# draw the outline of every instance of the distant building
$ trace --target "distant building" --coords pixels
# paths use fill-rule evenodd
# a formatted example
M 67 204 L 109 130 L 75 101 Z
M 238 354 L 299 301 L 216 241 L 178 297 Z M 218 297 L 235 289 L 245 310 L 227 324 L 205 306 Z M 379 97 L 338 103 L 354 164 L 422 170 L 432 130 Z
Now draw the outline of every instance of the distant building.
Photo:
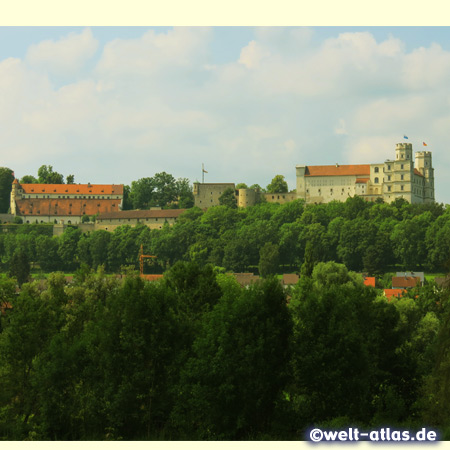
M 423 286 L 425 279 L 425 277 L 424 272 L 397 272 L 396 275 L 396 277 L 416 277 L 420 278 L 420 281 Z
M 12 215 L 21 217 L 24 223 L 46 223 L 63 222 L 67 224 L 79 224 L 84 215 L 92 216 L 121 210 L 123 199 L 123 185 L 64 184 L 20 184 L 16 178 L 12 186 L 10 207 Z
M 376 281 L 375 277 L 366 277 L 365 275 L 364 280 L 364 284 L 365 286 L 376 287 Z
M 235 183 L 197 183 L 199 182 L 193 184 L 194 205 L 203 209 L 219 205 L 219 200 L 220 196 L 224 193 L 224 191 L 231 188 L 231 189 L 235 190 Z
M 348 197 L 359 196 L 369 201 L 380 199 L 388 203 L 398 198 L 403 198 L 411 203 L 426 203 L 435 201 L 434 188 L 434 172 L 431 152 L 427 151 L 416 152 L 414 162 L 412 151 L 412 145 L 408 143 L 399 143 L 396 147 L 396 160 L 387 160 L 383 163 L 355 165 L 342 165 L 338 164 L 326 166 L 296 166 L 297 190 L 297 197 L 305 200 L 306 203 L 327 203 L 334 200 L 345 201 Z
M 256 189 L 247 188 L 235 189 L 235 183 L 194 183 L 194 187 L 193 192 L 195 201 L 195 205 L 203 209 L 220 204 L 219 199 L 225 190 L 230 188 L 234 190 L 234 194 L 236 198 L 237 206 L 243 208 L 253 206 L 262 201 L 264 201 L 283 204 L 297 199 L 297 196 L 295 192 L 283 193 L 263 193 Z
M 401 298 L 403 294 L 407 292 L 406 290 L 402 289 L 384 289 L 384 294 L 388 299 L 389 300 L 393 297 L 397 298 Z
M 131 210 L 111 212 L 100 214 L 96 219 L 95 230 L 99 230 L 114 231 L 118 226 L 127 225 L 134 226 L 139 223 L 147 226 L 152 229 L 161 229 L 166 224 L 172 225 L 177 221 L 178 217 L 186 211 L 186 209 L 151 209 L 149 210 Z
M 406 289 L 415 287 L 421 284 L 420 277 L 413 277 L 401 276 L 399 277 L 392 277 L 392 288 L 395 289 Z

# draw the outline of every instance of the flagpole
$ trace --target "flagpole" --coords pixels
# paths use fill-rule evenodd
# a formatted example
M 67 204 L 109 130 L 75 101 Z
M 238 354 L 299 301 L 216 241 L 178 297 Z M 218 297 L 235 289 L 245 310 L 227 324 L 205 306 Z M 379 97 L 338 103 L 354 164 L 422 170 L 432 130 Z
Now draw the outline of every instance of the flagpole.
M 204 184 L 204 165 L 202 162 L 202 184 Z

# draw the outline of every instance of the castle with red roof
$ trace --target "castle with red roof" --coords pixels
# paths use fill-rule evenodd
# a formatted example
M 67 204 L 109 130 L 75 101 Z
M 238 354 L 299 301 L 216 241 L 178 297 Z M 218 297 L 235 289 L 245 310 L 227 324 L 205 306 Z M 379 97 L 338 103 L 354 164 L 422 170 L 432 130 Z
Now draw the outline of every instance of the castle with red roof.
M 21 217 L 24 223 L 56 223 L 76 224 L 80 223 L 83 216 L 90 216 L 121 211 L 123 199 L 123 185 L 62 184 L 20 184 L 16 178 L 13 183 L 11 194 L 11 214 Z
M 435 201 L 434 188 L 434 173 L 431 152 L 427 151 L 416 152 L 414 161 L 412 150 L 412 144 L 399 142 L 396 146 L 396 160 L 387 160 L 383 163 L 375 164 L 319 166 L 296 166 L 297 187 L 296 185 L 297 198 L 303 199 L 308 203 L 327 203 L 334 200 L 344 201 L 349 197 L 357 195 L 369 201 L 375 201 L 379 198 L 388 203 L 402 197 L 410 203 L 426 203 Z

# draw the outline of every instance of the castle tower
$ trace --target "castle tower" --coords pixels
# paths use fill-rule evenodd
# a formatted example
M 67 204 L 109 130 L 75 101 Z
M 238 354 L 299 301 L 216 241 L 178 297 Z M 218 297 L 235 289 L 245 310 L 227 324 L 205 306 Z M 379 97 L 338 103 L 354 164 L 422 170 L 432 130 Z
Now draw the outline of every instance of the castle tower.
M 412 144 L 408 143 L 400 143 L 396 144 L 396 161 L 405 160 L 413 161 L 412 160 Z
M 11 194 L 10 199 L 10 210 L 12 215 L 17 215 L 16 206 L 16 200 L 21 199 L 21 195 L 19 193 L 19 187 L 20 187 L 19 183 L 17 179 L 14 179 L 12 186 Z
M 431 152 L 427 151 L 421 151 L 415 153 L 415 167 L 424 177 L 424 202 L 435 202 L 434 189 L 434 170 L 432 167 L 432 157 Z
M 297 165 L 296 168 L 296 188 L 297 198 L 306 200 L 306 188 L 305 177 L 306 167 L 304 166 Z

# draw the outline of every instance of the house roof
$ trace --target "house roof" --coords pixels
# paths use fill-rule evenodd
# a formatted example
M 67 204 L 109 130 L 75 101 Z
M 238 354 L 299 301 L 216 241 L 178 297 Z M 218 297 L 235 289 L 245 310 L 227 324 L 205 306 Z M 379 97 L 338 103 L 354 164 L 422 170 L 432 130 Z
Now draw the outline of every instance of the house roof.
M 35 199 L 26 199 L 16 200 L 16 204 L 18 215 L 25 216 L 76 216 L 100 214 L 119 209 L 121 199 L 45 199 L 41 198 Z
M 375 287 L 375 277 L 364 277 L 364 285 L 368 286 Z
M 384 295 L 389 299 L 393 297 L 397 297 L 398 298 L 402 297 L 402 294 L 406 292 L 406 290 L 402 289 L 384 289 Z
M 97 195 L 101 196 L 106 195 L 123 195 L 123 185 L 108 185 L 98 184 L 94 185 L 88 184 L 20 184 L 20 186 L 23 190 L 25 194 L 53 194 L 86 195 Z
M 161 274 L 143 274 L 142 273 L 141 278 L 147 281 L 156 281 L 163 278 L 163 275 Z
M 424 175 L 419 171 L 417 171 L 419 170 L 415 168 L 414 170 L 414 174 L 419 176 L 424 177 Z
M 296 274 L 283 274 L 282 280 L 282 284 L 285 285 L 290 285 L 297 284 L 297 283 L 299 280 L 299 276 Z
M 404 277 L 392 277 L 392 286 L 394 289 L 397 288 L 405 288 L 416 287 L 417 284 L 421 282 L 419 277 L 408 277 L 402 276 Z
M 259 280 L 259 276 L 254 275 L 253 273 L 233 273 L 233 275 L 238 283 L 242 286 L 247 286 Z
M 186 209 L 169 209 L 165 210 L 136 210 L 116 211 L 106 212 L 101 214 L 97 217 L 97 221 L 103 220 L 116 219 L 133 219 L 156 218 L 176 218 L 186 211 Z
M 369 181 L 369 178 L 357 178 L 355 182 L 356 184 L 360 183 L 365 184 Z
M 362 176 L 366 175 L 370 176 L 370 164 L 364 164 L 362 165 L 339 165 L 317 166 L 306 166 L 305 171 L 305 176 Z

